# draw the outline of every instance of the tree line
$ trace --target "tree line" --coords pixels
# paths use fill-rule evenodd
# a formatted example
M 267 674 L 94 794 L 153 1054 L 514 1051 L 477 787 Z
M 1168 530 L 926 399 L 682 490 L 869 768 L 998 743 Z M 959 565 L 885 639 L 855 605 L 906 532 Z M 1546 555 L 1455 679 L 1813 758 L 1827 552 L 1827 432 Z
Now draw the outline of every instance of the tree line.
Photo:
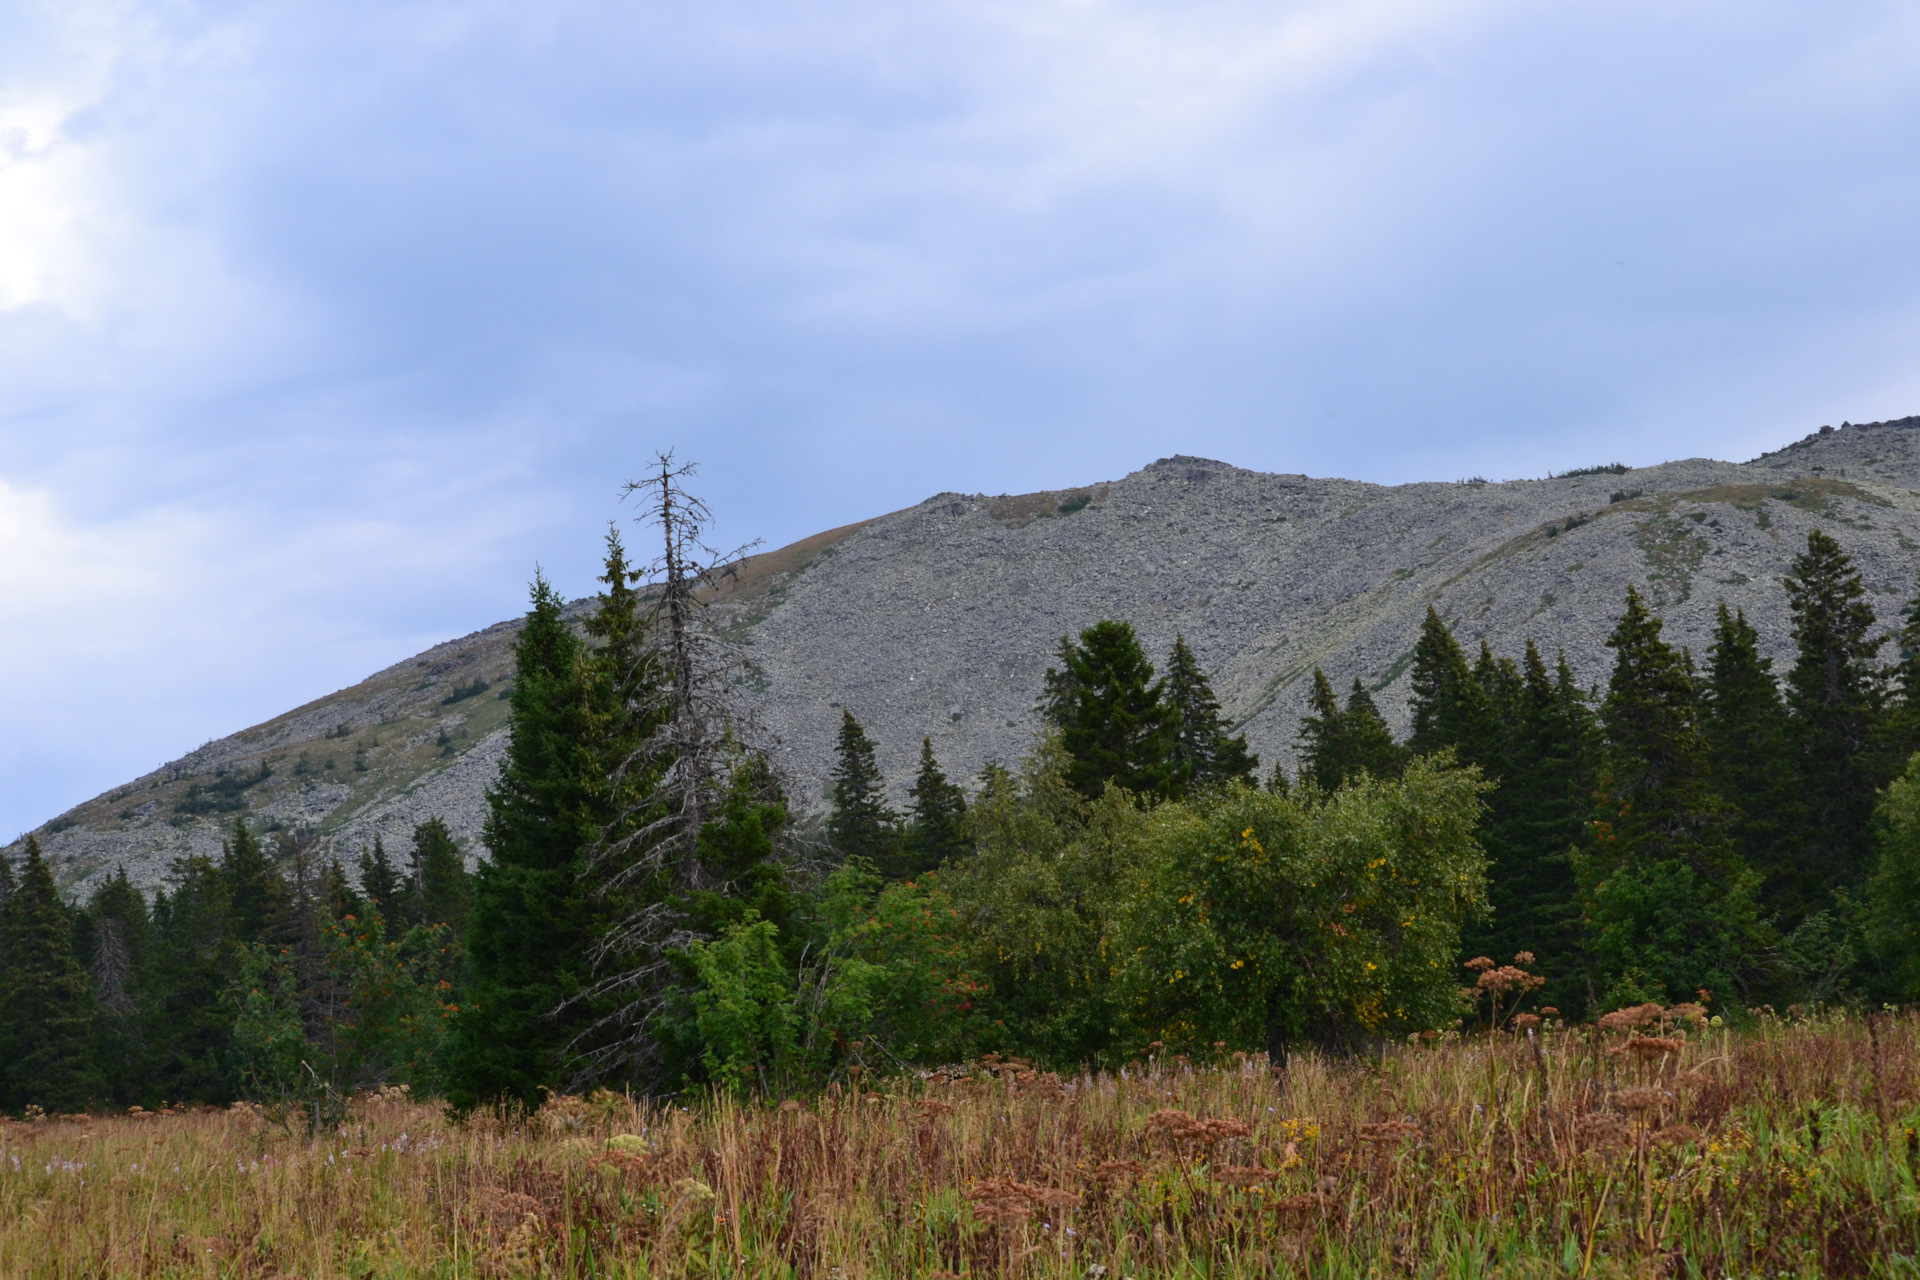
M 598 597 L 579 626 L 539 576 L 516 645 L 509 739 L 472 875 L 438 819 L 419 826 L 403 866 L 377 841 L 347 868 L 308 832 L 262 840 L 237 818 L 218 858 L 183 857 L 150 900 L 119 873 L 80 905 L 64 904 L 34 839 L 17 869 L 0 859 L 0 1105 L 11 1110 L 249 1098 L 321 1127 L 359 1090 L 400 1084 L 466 1109 L 536 1106 L 545 1092 L 601 1084 L 660 1094 L 703 1088 L 770 1093 L 994 1052 L 1057 1065 L 1115 1065 L 1145 1051 L 1339 1049 L 1459 1023 L 1486 991 L 1473 977 L 1511 959 L 1545 982 L 1535 1004 L 1578 1018 L 1633 1002 L 1704 1000 L 1733 1019 L 1761 1001 L 1915 998 L 1920 979 L 1920 608 L 1907 610 L 1888 664 L 1855 566 L 1818 531 L 1786 579 L 1797 655 L 1778 681 L 1747 618 L 1722 607 L 1704 666 L 1663 639 L 1661 622 L 1631 588 L 1610 640 L 1615 665 L 1605 688 L 1582 689 L 1564 657 L 1470 655 L 1431 609 L 1412 656 L 1411 735 L 1398 741 L 1360 679 L 1341 697 L 1318 669 L 1294 769 L 1261 771 L 1182 637 L 1157 670 L 1125 621 L 1107 620 L 1063 641 L 1037 695 L 1042 732 L 1023 761 L 990 764 L 969 788 L 947 777 L 926 738 L 904 810 L 895 810 L 863 726 L 843 710 L 824 818 L 798 813 L 738 694 L 751 671 L 704 610 L 736 560 L 705 547 L 706 510 L 682 488 L 689 470 L 663 457 L 643 493 L 662 555 L 638 567 L 610 529 Z

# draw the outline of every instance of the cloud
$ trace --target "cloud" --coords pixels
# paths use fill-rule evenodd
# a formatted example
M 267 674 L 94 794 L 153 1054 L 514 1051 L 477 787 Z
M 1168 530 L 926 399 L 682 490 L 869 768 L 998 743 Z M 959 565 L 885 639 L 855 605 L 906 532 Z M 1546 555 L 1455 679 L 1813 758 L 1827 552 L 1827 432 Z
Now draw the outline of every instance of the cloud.
M 1820 423 L 1909 413 L 1920 266 L 1909 249 L 1920 204 L 1920 18 L 1901 5 L 1520 5 L 1507 0 L 1023 0 L 736 0 L 703 6 L 471 0 L 215 5 L 78 0 L 15 6 L 0 54 L 0 479 L 48 576 L 22 589 L 44 606 L 11 618 L 46 696 L 0 716 L 0 737 L 74 743 L 72 762 L 0 795 L 0 824 L 37 821 L 116 777 L 349 680 L 419 644 L 514 612 L 535 561 L 581 593 L 618 486 L 658 446 L 700 459 L 724 540 L 785 540 L 950 489 L 1017 491 L 1115 475 L 1172 451 L 1383 481 L 1760 451 Z M 142 601 L 143 625 L 98 650 L 96 600 L 112 590 Z

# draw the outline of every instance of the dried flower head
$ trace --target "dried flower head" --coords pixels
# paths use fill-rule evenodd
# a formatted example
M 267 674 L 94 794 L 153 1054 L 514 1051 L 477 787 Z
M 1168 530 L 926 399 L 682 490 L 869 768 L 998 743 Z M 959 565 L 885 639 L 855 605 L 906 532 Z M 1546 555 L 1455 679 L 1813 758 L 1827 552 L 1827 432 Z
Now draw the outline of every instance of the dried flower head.
M 1464 963 L 1464 968 L 1481 972 L 1495 968 L 1497 963 L 1491 958 L 1486 956 L 1478 956 Z

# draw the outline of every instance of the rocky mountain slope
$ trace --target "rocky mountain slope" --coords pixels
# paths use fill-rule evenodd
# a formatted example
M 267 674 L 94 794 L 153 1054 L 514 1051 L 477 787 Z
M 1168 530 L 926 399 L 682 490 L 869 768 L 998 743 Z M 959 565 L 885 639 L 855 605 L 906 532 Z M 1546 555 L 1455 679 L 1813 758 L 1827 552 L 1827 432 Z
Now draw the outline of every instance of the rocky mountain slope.
M 951 774 L 970 778 L 989 759 L 1015 760 L 1030 742 L 1041 678 L 1060 637 L 1107 617 L 1131 620 L 1156 658 L 1183 632 L 1263 758 L 1288 758 L 1314 665 L 1343 686 L 1360 677 L 1390 717 L 1404 722 L 1410 652 L 1429 603 L 1469 642 L 1516 654 L 1528 636 L 1565 651 L 1584 683 L 1603 683 L 1610 665 L 1604 643 L 1629 582 L 1648 592 L 1676 640 L 1703 651 L 1717 602 L 1744 607 L 1777 657 L 1791 647 L 1781 575 L 1813 526 L 1835 535 L 1859 560 L 1880 622 L 1893 629 L 1920 569 L 1920 417 L 1822 430 L 1744 465 L 1696 460 L 1527 481 L 1379 485 L 1252 472 L 1200 458 L 1169 457 L 1120 480 L 1014 498 L 944 493 L 906 510 L 830 531 L 750 561 L 720 608 L 761 669 L 758 712 L 801 803 L 818 805 L 842 706 L 868 726 L 889 779 L 903 792 L 926 735 Z M 349 853 L 377 835 L 402 848 L 414 823 L 437 812 L 475 854 L 485 787 L 498 769 L 514 621 L 431 649 L 338 693 L 209 745 L 56 818 L 40 833 L 67 886 L 78 893 L 122 863 L 139 882 L 156 883 L 179 853 L 218 850 L 220 828 L 239 814 L 260 828 L 312 825 Z

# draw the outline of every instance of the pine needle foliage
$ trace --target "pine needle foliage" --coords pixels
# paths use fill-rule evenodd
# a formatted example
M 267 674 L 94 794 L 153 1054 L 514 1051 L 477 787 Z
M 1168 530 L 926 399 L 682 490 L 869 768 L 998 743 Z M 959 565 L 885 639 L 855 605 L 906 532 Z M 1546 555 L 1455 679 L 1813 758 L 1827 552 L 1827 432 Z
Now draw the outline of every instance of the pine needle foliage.
M 1796 855 L 1803 874 L 1781 894 L 1783 909 L 1794 917 L 1822 909 L 1834 890 L 1859 885 L 1871 863 L 1869 823 L 1878 791 L 1893 773 L 1874 750 L 1882 697 L 1874 659 L 1886 637 L 1870 635 L 1875 621 L 1857 566 L 1836 540 L 1817 529 L 1809 531 L 1806 552 L 1796 557 L 1784 583 L 1792 616 L 1796 656 L 1786 680 L 1791 736 L 1804 817 Z
M 1145 801 L 1177 795 L 1184 782 L 1174 757 L 1179 713 L 1167 702 L 1164 682 L 1157 680 L 1130 623 L 1108 620 L 1083 630 L 1077 642 L 1063 636 L 1058 653 L 1058 666 L 1048 669 L 1041 708 L 1044 718 L 1059 732 L 1061 744 L 1070 757 L 1065 776 L 1072 788 L 1088 799 L 1099 797 L 1111 782 Z
M 0 1104 L 17 1110 L 31 1104 L 47 1110 L 73 1110 L 93 1100 L 101 1087 L 94 1061 L 94 997 L 88 977 L 74 954 L 73 916 L 58 893 L 36 837 L 29 835 L 17 884 L 7 898 L 0 928 L 5 932 L 7 964 L 0 977 Z
M 1248 750 L 1244 734 L 1233 736 L 1204 671 L 1182 635 L 1178 633 L 1168 661 L 1165 680 L 1166 700 L 1176 715 L 1171 759 L 1183 791 L 1215 787 L 1234 780 L 1251 781 L 1258 768 L 1258 758 Z

